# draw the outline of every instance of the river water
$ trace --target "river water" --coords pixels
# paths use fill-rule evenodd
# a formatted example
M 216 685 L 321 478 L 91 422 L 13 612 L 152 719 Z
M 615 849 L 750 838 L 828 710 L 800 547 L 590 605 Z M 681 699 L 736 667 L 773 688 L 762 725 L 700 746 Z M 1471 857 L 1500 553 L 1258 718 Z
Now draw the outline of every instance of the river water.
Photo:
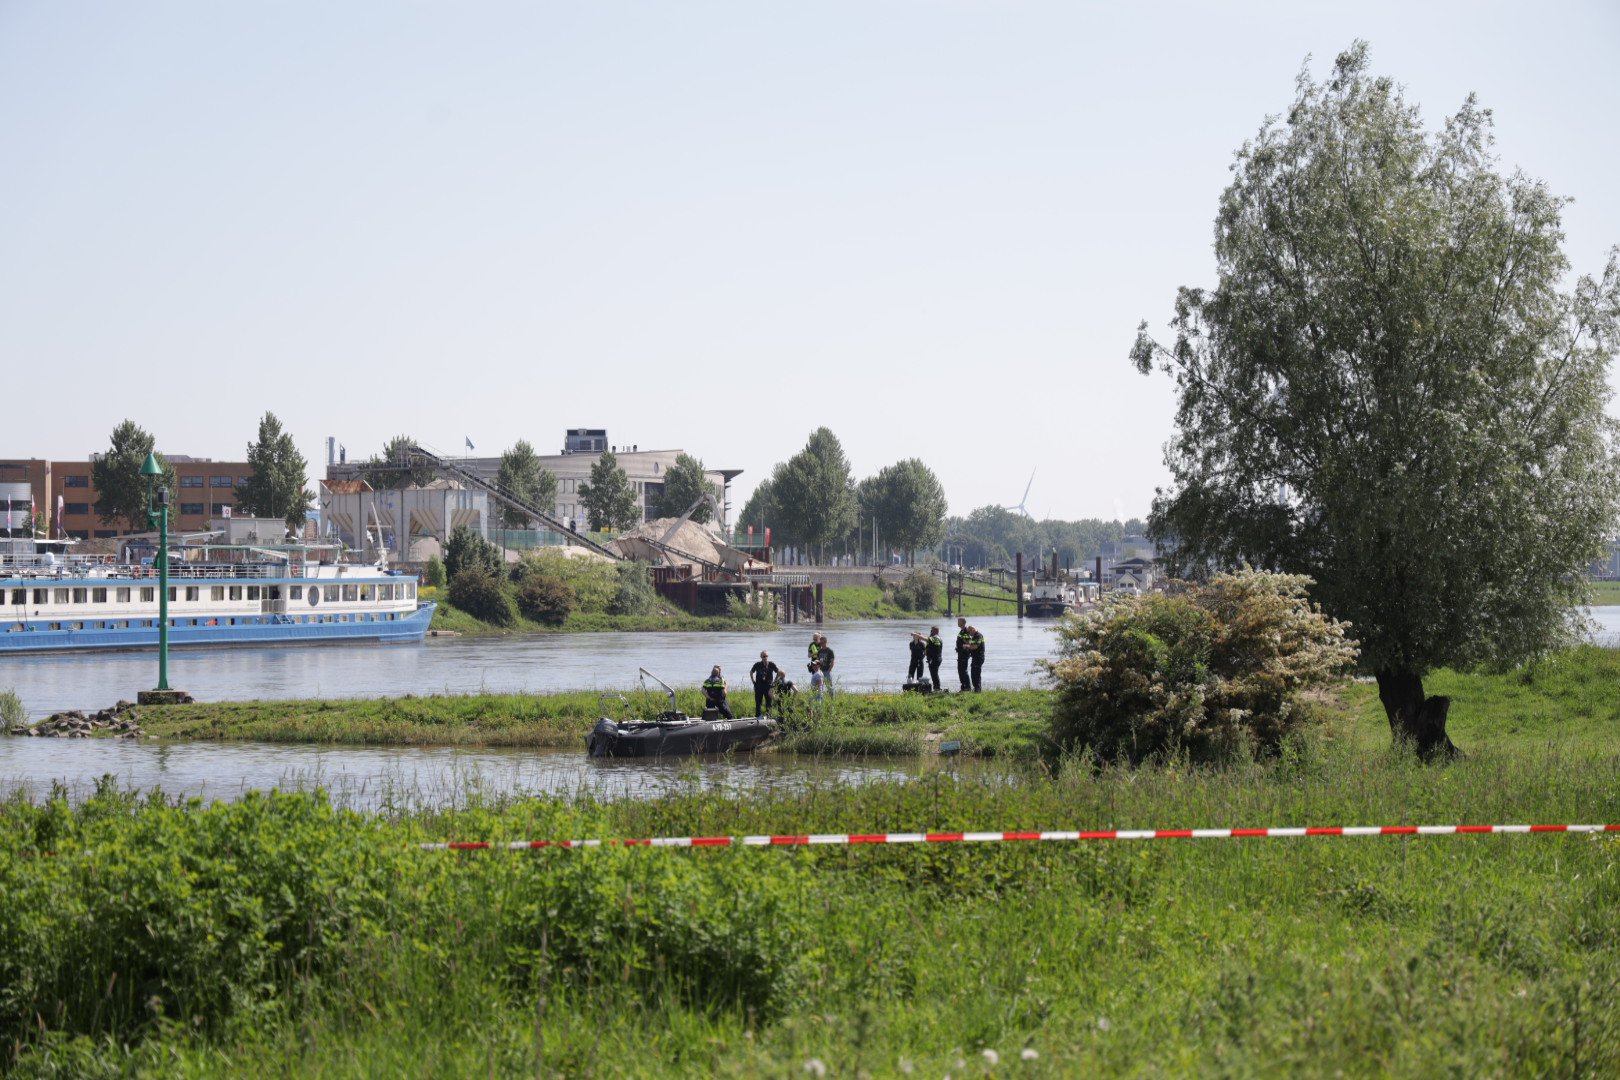
M 0 795 L 21 787 L 39 796 L 59 780 L 80 796 L 104 773 L 128 786 L 210 798 L 232 798 L 249 789 L 323 786 L 342 804 L 368 808 L 451 803 L 473 792 L 642 797 L 690 786 L 793 787 L 813 783 L 854 783 L 913 775 L 925 767 L 915 763 L 848 763 L 773 754 L 691 762 L 589 762 L 580 751 L 454 748 L 355 748 L 228 743 L 161 745 L 137 741 L 0 738 Z M 748 633 L 607 633 L 432 639 L 410 646 L 325 645 L 261 649 L 177 650 L 170 657 L 169 683 L 204 700 L 270 700 L 634 688 L 642 666 L 676 686 L 694 686 L 721 662 L 738 698 L 751 707 L 747 671 L 763 649 L 805 688 L 805 652 L 812 626 Z M 103 708 L 156 683 L 155 654 L 132 652 L 7 658 L 0 661 L 0 689 L 14 688 L 32 718 L 67 709 Z M 838 687 L 846 690 L 897 689 L 905 677 L 910 630 L 928 631 L 927 621 L 830 622 L 822 627 L 835 651 Z M 1053 653 L 1052 623 L 1001 616 L 973 620 L 987 639 L 986 687 L 1020 687 L 1038 684 L 1034 662 Z M 948 645 L 941 681 L 954 686 L 953 623 L 939 623 Z
M 0 738 L 0 796 L 20 788 L 41 796 L 58 780 L 81 797 L 105 773 L 132 787 L 227 800 L 251 789 L 324 787 L 342 805 L 366 808 L 455 804 L 475 793 L 645 798 L 689 787 L 795 788 L 811 784 L 853 784 L 915 775 L 933 766 L 916 762 L 847 762 L 774 754 L 676 762 L 593 762 L 572 750 L 445 748 L 362 748 L 225 743 L 162 745 L 138 741 Z M 171 658 L 171 683 L 205 700 L 283 699 L 632 688 L 641 665 L 677 685 L 696 685 L 717 661 L 746 697 L 747 669 L 763 648 L 795 677 L 801 676 L 810 627 L 755 633 L 608 633 L 474 639 L 432 639 L 418 646 L 332 646 L 177 652 Z M 124 653 L 0 659 L 0 688 L 15 688 L 33 717 L 68 708 L 100 708 L 155 683 L 155 659 L 151 653 Z M 904 678 L 910 622 L 829 623 L 823 628 L 836 651 L 840 687 L 894 689 Z M 1034 661 L 1052 653 L 1051 623 L 1003 616 L 974 620 L 987 638 L 986 686 L 1013 687 L 1039 684 Z M 1598 642 L 1620 646 L 1620 607 L 1592 610 Z M 941 676 L 949 687 L 955 679 L 950 651 Z

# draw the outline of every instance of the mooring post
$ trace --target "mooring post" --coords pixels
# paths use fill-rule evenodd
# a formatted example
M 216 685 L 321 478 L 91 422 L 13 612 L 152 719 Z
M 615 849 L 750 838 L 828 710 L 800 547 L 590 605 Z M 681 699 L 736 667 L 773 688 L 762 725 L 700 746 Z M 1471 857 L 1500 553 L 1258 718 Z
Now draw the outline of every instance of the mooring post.
M 1016 606 L 1017 617 L 1023 620 L 1025 613 L 1025 606 L 1023 584 L 1024 580 L 1023 563 L 1023 555 L 1021 551 L 1015 554 L 1015 564 L 1017 581 Z
M 824 619 L 824 584 L 818 581 L 814 586 L 814 618 L 817 625 L 822 624 Z

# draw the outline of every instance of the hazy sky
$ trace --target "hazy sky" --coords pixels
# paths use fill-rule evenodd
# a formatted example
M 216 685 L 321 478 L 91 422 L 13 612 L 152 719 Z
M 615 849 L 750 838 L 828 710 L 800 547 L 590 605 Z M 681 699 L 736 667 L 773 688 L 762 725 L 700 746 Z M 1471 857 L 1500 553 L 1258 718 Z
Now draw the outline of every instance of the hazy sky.
M 319 476 L 328 433 L 362 456 L 403 431 L 441 449 L 496 453 L 521 437 L 555 453 L 568 426 L 608 427 L 612 442 L 691 450 L 713 467 L 742 468 L 735 503 L 822 423 L 839 434 L 858 476 L 915 455 L 939 472 L 954 511 L 1017 500 L 1038 465 L 1028 508 L 1038 516 L 1133 516 L 1147 511 L 1172 423 L 1169 380 L 1137 376 L 1125 359 L 1139 318 L 1163 328 L 1177 285 L 1212 282 L 1212 218 L 1235 149 L 1287 103 L 1306 55 L 1319 76 L 1355 37 L 1370 40 L 1375 70 L 1401 81 L 1433 126 L 1472 90 L 1495 113 L 1501 158 L 1576 199 L 1564 219 L 1575 270 L 1595 273 L 1620 234 L 1620 3 L 1306 3 L 738 2 L 0 2 L 0 366 L 7 386 L 0 455 L 82 459 L 127 415 L 155 433 L 162 450 L 238 460 L 265 409 L 282 417 Z

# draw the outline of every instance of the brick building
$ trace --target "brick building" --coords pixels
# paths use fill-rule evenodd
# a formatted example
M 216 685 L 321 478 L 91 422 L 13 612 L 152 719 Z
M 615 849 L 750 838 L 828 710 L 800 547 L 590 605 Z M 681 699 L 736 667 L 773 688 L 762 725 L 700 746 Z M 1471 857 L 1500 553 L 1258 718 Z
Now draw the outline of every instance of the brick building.
M 94 510 L 98 495 L 91 482 L 91 461 L 57 462 L 34 459 L 0 459 L 0 482 L 28 483 L 37 508 L 47 515 L 47 536 L 58 536 L 57 499 L 62 499 L 61 531 L 74 538 L 84 539 L 112 537 L 130 531 L 125 523 L 105 524 Z M 178 531 L 200 531 L 207 528 L 210 518 L 225 516 L 227 506 L 234 511 L 237 485 L 253 473 L 247 462 L 222 462 L 183 455 L 160 455 L 177 473 L 179 490 L 170 493 L 171 527 Z

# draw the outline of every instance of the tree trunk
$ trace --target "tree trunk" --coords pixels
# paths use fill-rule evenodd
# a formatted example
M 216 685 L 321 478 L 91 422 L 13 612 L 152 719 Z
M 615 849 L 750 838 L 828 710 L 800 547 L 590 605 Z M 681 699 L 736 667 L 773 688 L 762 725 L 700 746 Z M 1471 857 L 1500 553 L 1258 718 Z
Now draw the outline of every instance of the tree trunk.
M 1446 734 L 1446 722 L 1451 699 L 1444 696 L 1425 697 L 1421 675 L 1413 672 L 1381 670 L 1376 673 L 1380 699 L 1386 711 L 1394 739 L 1399 742 L 1409 742 L 1423 760 L 1451 759 L 1462 755 Z

